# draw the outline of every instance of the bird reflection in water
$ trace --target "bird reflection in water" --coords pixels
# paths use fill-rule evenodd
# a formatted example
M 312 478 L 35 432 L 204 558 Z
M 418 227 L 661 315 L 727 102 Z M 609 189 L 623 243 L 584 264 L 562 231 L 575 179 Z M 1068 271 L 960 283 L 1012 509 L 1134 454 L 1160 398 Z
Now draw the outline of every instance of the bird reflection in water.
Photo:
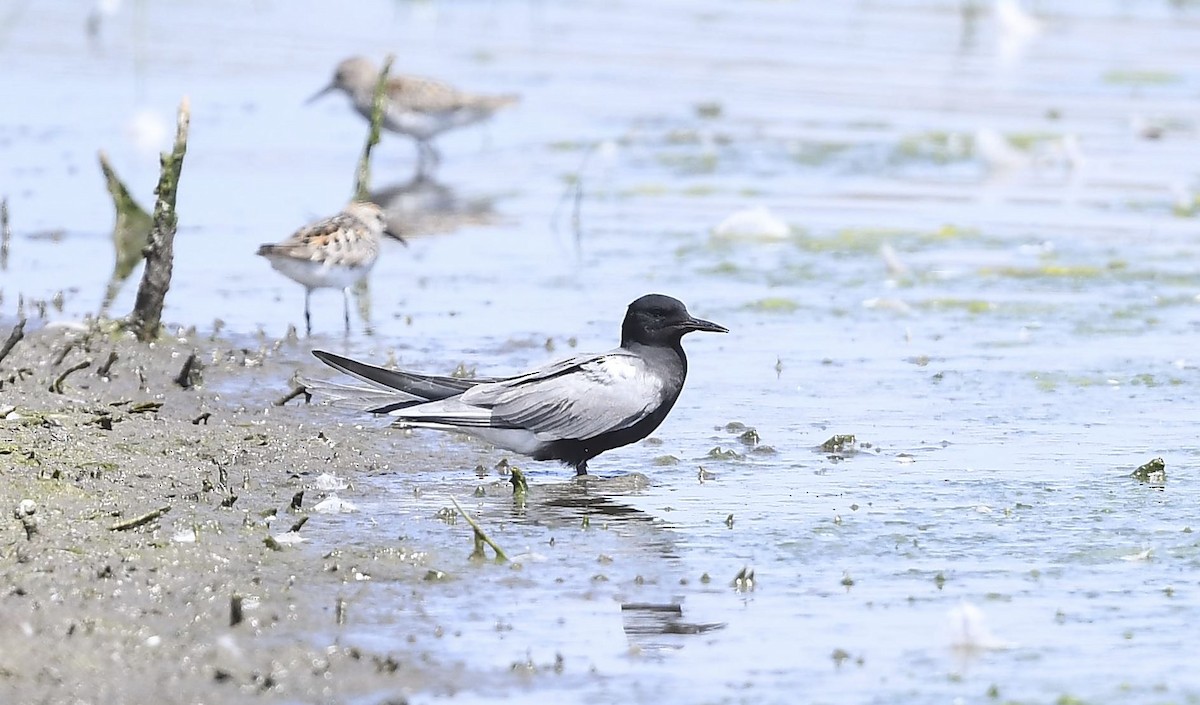
M 487 197 L 462 197 L 450 187 L 426 175 L 418 174 L 408 181 L 373 191 L 369 199 L 384 209 L 390 232 L 402 237 L 448 233 L 467 226 L 491 224 L 497 220 L 491 199 Z

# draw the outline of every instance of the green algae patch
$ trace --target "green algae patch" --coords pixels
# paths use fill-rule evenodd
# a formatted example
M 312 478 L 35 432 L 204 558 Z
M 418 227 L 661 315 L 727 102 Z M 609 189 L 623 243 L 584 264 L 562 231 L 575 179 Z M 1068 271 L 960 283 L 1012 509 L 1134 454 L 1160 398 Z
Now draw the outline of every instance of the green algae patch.
M 852 227 L 840 229 L 831 236 L 803 236 L 795 238 L 799 247 L 807 252 L 845 254 L 854 253 L 875 255 L 884 244 L 889 244 L 898 249 L 912 249 L 934 245 L 942 245 L 949 241 L 977 239 L 981 236 L 979 229 L 947 223 L 930 230 L 918 230 L 888 227 Z
M 648 183 L 637 184 L 627 189 L 622 190 L 617 194 L 623 198 L 652 197 L 661 197 L 670 195 L 671 191 L 669 187 L 661 183 Z
M 1160 486 L 1165 485 L 1166 479 L 1165 463 L 1160 456 L 1151 460 L 1135 469 L 1129 476 L 1138 481 L 1147 484 Z
M 721 189 L 711 184 L 696 184 L 686 187 L 681 191 L 681 195 L 688 197 L 699 198 L 709 197 L 721 193 Z
M 969 138 L 957 132 L 941 131 L 931 131 L 905 136 L 896 146 L 893 156 L 893 162 L 914 161 L 931 161 L 938 164 L 945 164 L 966 158 Z
M 1103 82 L 1111 85 L 1134 86 L 1160 86 L 1180 83 L 1183 79 L 1179 74 L 1161 70 L 1113 70 L 1104 74 L 1102 78 Z
M 800 304 L 794 300 L 782 297 L 769 297 L 750 302 L 743 307 L 744 309 L 763 313 L 792 313 L 800 308 Z
M 1096 279 L 1118 270 L 1110 266 L 1047 264 L 1034 267 L 1023 267 L 1011 266 L 982 268 L 978 272 L 984 276 L 989 276 L 1019 279 Z
M 919 307 L 924 309 L 945 311 L 952 310 L 958 310 L 975 315 L 989 313 L 997 310 L 997 305 L 993 302 L 985 300 L 948 298 L 935 298 L 919 303 Z
M 805 143 L 791 150 L 789 155 L 793 162 L 806 166 L 822 166 L 831 162 L 850 149 L 852 145 L 841 143 Z

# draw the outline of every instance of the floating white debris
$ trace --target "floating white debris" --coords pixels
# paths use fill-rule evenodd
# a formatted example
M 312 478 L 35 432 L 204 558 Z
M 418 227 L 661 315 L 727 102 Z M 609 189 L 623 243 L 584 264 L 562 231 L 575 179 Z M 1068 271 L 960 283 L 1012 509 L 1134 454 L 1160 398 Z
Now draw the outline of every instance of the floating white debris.
M 867 299 L 862 302 L 863 308 L 891 311 L 907 315 L 912 313 L 912 307 L 902 300 L 894 298 L 883 298 L 876 297 Z
M 997 0 L 994 9 L 994 14 L 998 28 L 998 39 L 997 44 L 998 58 L 1002 66 L 1011 66 L 1021 58 L 1028 43 L 1042 31 L 1042 22 L 1022 8 L 1016 0 Z
M 880 254 L 890 275 L 899 278 L 904 278 L 908 276 L 910 272 L 909 268 L 900 258 L 896 251 L 890 244 L 885 242 L 880 245 Z
M 275 535 L 273 537 L 278 544 L 283 545 L 290 545 L 299 544 L 308 540 L 297 532 L 288 532 L 283 534 Z
M 726 218 L 713 229 L 713 235 L 718 238 L 760 240 L 768 241 L 786 239 L 791 233 L 790 225 L 772 214 L 766 206 L 758 206 L 735 212 Z
M 951 647 L 957 650 L 971 652 L 1011 648 L 1012 644 L 996 637 L 987 625 L 985 615 L 979 607 L 964 601 L 947 613 Z
M 897 456 L 896 461 L 901 464 L 910 464 L 915 463 L 915 458 L 908 454 L 901 454 Z
M 128 121 L 126 127 L 126 133 L 130 141 L 141 154 L 145 155 L 157 154 L 166 148 L 168 131 L 166 121 L 160 114 L 148 109 L 142 109 L 135 113 Z
M 313 511 L 319 513 L 350 513 L 358 511 L 358 507 L 353 503 L 341 499 L 335 495 L 331 495 L 313 506 Z
M 1146 549 L 1146 550 L 1136 553 L 1119 557 L 1123 560 L 1130 562 L 1139 562 L 1151 560 L 1153 549 Z
M 1042 22 L 1027 11 L 1015 0 L 998 0 L 995 4 L 995 15 L 1001 30 L 1006 37 L 1019 38 L 1028 38 L 1042 31 Z
M 979 128 L 974 135 L 974 154 L 992 169 L 998 171 L 1006 171 L 1027 167 L 1031 161 L 1030 156 L 1016 147 L 1003 135 L 993 128 Z
M 189 528 L 178 532 L 172 536 L 172 541 L 179 543 L 195 543 L 197 540 L 197 535 L 194 529 Z
M 328 473 L 321 473 L 309 486 L 310 489 L 326 492 L 337 491 L 347 489 L 350 485 L 349 481 L 336 475 Z

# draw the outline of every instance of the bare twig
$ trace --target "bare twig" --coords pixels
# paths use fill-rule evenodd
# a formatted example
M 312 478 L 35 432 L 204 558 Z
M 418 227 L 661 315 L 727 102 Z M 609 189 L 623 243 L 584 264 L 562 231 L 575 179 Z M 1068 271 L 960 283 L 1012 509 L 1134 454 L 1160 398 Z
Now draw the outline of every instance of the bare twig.
M 146 263 L 133 310 L 126 324 L 142 342 L 149 342 L 158 337 L 165 297 L 170 285 L 173 262 L 173 242 L 177 226 L 176 199 L 179 180 L 186 151 L 188 130 L 190 119 L 190 101 L 185 97 L 180 104 L 176 138 L 172 152 L 161 154 L 162 169 L 156 191 L 157 198 L 154 209 L 154 223 L 144 254 Z
M 133 519 L 115 524 L 109 527 L 109 531 L 124 531 L 140 527 L 157 519 L 169 512 L 171 507 L 167 505 L 151 511 Z
M 118 355 L 115 350 L 109 352 L 109 355 L 103 364 L 97 369 L 96 374 L 102 378 L 108 378 L 112 367 L 118 359 Z
M 294 399 L 304 394 L 306 403 L 308 403 L 311 399 L 311 395 L 303 385 L 296 385 L 285 395 L 274 402 L 274 406 L 282 406 Z
M 370 182 L 370 157 L 372 149 L 379 143 L 383 118 L 386 106 L 386 85 L 389 73 L 395 56 L 390 54 L 385 59 L 376 83 L 373 97 L 368 136 L 357 167 L 354 196 L 354 200 L 359 201 L 369 200 Z
M 73 373 L 89 367 L 92 363 L 92 359 L 88 358 L 63 371 L 52 383 L 49 387 L 49 391 L 58 394 L 63 394 L 63 385 L 67 377 Z
M 27 319 L 21 318 L 12 330 L 8 338 L 0 349 L 0 363 L 9 355 L 11 351 L 24 336 L 23 330 Z
M 79 342 L 73 339 L 67 341 L 55 356 L 51 363 L 51 367 L 56 367 L 61 364 Z
M 464 518 L 473 529 L 476 541 L 482 541 L 492 548 L 496 555 L 497 562 L 508 562 L 509 560 L 504 551 L 487 535 L 476 521 L 469 515 L 465 512 L 454 498 L 450 496 L 450 499 L 456 509 Z
M 197 354 L 194 350 L 186 359 L 178 375 L 174 380 L 175 383 L 185 390 L 190 389 L 195 385 L 199 378 L 200 369 L 197 360 Z
M 243 605 L 244 599 L 242 595 L 234 593 L 230 599 L 230 627 L 236 626 L 244 620 Z

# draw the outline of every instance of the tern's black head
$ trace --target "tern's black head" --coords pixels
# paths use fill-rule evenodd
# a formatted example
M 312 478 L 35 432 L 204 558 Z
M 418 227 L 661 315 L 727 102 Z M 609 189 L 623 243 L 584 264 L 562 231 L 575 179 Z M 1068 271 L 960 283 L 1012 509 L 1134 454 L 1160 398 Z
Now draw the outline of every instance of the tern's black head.
M 681 337 L 685 334 L 693 331 L 728 332 L 726 328 L 715 323 L 691 317 L 683 303 L 671 297 L 659 294 L 649 294 L 641 297 L 630 304 L 623 322 L 621 344 L 627 346 L 632 343 L 647 345 L 670 346 L 678 345 Z

